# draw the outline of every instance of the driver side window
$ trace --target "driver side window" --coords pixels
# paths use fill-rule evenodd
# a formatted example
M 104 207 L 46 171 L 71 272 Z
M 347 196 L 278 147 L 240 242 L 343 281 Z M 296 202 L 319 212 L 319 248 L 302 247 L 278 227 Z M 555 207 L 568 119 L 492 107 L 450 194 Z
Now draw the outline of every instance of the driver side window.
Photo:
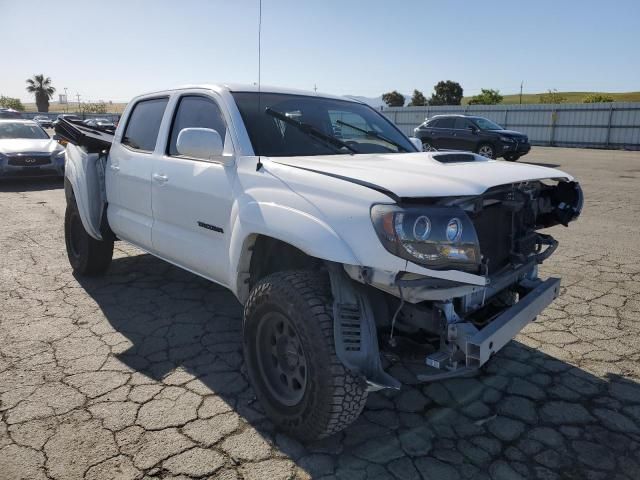
M 204 96 L 186 95 L 180 98 L 174 117 L 172 124 L 170 137 L 167 152 L 168 156 L 179 156 L 176 144 L 178 136 L 181 130 L 185 128 L 209 128 L 217 131 L 223 141 L 225 140 L 226 130 L 226 125 L 221 111 L 215 101 Z

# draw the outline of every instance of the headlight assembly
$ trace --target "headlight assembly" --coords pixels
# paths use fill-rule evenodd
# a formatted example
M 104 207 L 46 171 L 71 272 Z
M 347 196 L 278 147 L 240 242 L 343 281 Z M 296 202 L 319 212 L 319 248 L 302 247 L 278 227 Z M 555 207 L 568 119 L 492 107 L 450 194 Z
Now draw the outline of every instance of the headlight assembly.
M 514 139 L 509 137 L 504 136 L 500 136 L 500 140 L 507 143 L 513 143 L 514 141 Z
M 400 207 L 396 205 L 380 204 L 372 206 L 371 216 L 374 227 L 385 249 L 395 255 L 432 269 L 459 269 L 467 271 L 478 271 L 481 259 L 478 239 L 471 220 L 462 209 L 454 207 Z

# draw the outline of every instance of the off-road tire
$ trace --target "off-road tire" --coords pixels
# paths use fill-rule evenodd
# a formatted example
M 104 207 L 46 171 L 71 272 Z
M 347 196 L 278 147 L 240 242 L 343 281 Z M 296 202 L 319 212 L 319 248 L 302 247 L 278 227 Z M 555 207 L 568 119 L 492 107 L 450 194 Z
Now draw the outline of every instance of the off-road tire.
M 65 241 L 68 258 L 71 265 L 75 273 L 87 276 L 94 276 L 104 274 L 112 261 L 114 242 L 106 240 L 100 241 L 95 239 L 88 234 L 84 228 L 75 200 L 73 198 L 67 204 L 65 215 Z
M 311 441 L 329 436 L 340 431 L 353 422 L 363 410 L 367 397 L 365 378 L 345 368 L 335 354 L 332 300 L 327 273 L 304 271 L 286 271 L 272 274 L 258 282 L 252 290 L 244 310 L 243 330 L 244 338 L 244 357 L 250 381 L 268 417 L 281 429 L 303 441 Z M 260 374 L 261 370 L 257 333 L 260 322 L 264 322 L 270 311 L 285 315 L 295 328 L 303 350 L 307 368 L 305 393 L 296 405 L 288 406 L 277 400 L 266 385 L 269 380 Z

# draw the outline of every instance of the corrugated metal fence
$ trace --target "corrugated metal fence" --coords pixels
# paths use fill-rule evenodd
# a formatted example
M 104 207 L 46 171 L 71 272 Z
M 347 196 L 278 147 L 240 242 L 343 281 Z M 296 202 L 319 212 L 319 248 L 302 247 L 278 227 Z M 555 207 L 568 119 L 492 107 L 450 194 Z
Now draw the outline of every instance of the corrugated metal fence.
M 535 145 L 610 148 L 640 149 L 640 102 L 617 102 L 612 103 L 578 104 L 490 105 L 414 107 L 397 107 L 385 108 L 382 112 L 406 134 L 413 135 L 413 129 L 426 119 L 438 114 L 463 114 L 483 116 L 497 122 L 505 128 L 519 131 L 528 135 L 531 143 Z

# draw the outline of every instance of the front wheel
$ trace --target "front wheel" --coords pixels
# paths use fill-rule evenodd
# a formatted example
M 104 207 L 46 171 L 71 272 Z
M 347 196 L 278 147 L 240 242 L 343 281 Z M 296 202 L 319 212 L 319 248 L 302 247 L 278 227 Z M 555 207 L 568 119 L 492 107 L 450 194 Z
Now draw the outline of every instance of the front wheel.
M 65 241 L 68 258 L 73 270 L 80 275 L 99 275 L 104 273 L 108 268 L 112 260 L 114 241 L 99 241 L 90 236 L 85 230 L 75 201 L 72 200 L 66 207 L 65 216 Z
M 250 381 L 266 413 L 279 428 L 304 441 L 310 441 L 331 435 L 345 428 L 360 415 L 367 398 L 365 379 L 346 369 L 337 357 L 334 344 L 332 303 L 327 275 L 318 272 L 302 271 L 277 272 L 263 279 L 252 289 L 244 311 L 243 331 L 245 360 Z
M 504 156 L 504 158 L 505 160 L 513 162 L 517 161 L 520 157 L 520 155 L 514 154 L 508 154 Z

